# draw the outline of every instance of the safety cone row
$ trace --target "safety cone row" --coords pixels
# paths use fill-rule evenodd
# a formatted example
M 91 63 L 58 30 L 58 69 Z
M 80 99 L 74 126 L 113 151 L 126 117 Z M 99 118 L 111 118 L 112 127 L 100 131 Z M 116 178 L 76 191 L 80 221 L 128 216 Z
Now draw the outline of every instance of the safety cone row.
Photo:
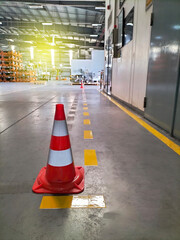
M 67 125 L 64 110 L 64 104 L 57 104 L 56 107 L 53 130 L 51 139 L 50 146 L 48 161 L 47 166 L 42 168 L 36 179 L 32 189 L 36 193 L 63 193 L 61 194 L 79 193 L 84 190 L 84 171 L 83 167 L 75 167 L 73 159 Z

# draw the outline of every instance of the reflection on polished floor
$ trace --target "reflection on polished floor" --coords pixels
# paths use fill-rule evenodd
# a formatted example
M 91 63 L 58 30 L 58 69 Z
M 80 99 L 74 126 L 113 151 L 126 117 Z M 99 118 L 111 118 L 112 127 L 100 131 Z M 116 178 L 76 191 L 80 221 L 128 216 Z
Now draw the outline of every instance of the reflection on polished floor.
M 85 86 L 84 90 L 77 86 L 54 84 L 48 84 L 44 86 L 33 87 L 29 86 L 21 91 L 15 92 L 12 86 L 12 90 L 0 96 L 0 129 L 1 133 L 0 140 L 0 200 L 1 206 L 0 223 L 1 227 L 0 240 L 71 240 L 75 239 L 82 240 L 86 239 L 91 240 L 180 240 L 180 234 L 179 220 L 180 216 L 180 166 L 179 155 L 158 139 L 110 101 L 98 91 L 99 86 Z M 65 110 L 75 165 L 85 167 L 85 190 L 80 195 L 67 196 L 71 204 L 64 208 L 59 208 L 61 203 L 65 201 L 61 196 L 44 194 L 34 194 L 31 189 L 34 182 L 41 168 L 46 165 L 54 116 L 55 107 L 56 103 L 64 103 Z M 77 202 L 81 199 L 85 205 L 78 208 L 71 207 L 73 198 L 75 202 L 73 206 L 77 206 Z M 88 131 L 90 139 L 84 139 L 84 132 Z M 102 205 L 96 205 L 100 198 Z

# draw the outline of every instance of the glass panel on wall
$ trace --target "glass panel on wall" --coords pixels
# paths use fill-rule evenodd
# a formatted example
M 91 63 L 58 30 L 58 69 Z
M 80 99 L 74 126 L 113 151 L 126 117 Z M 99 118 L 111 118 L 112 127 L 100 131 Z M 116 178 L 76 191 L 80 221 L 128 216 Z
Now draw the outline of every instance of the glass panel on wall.
M 119 0 L 119 10 L 121 8 L 125 1 L 126 0 Z
M 105 79 L 104 86 L 104 91 L 110 95 L 111 93 L 112 74 L 112 58 L 113 54 L 112 41 L 112 34 L 111 34 L 106 43 L 105 54 L 105 77 L 104 81 Z
M 118 16 L 118 45 L 117 43 L 118 48 L 121 48 L 123 45 L 123 40 L 124 36 L 123 32 L 124 32 L 123 28 L 124 14 L 124 7 Z
M 134 7 L 129 13 L 125 19 L 124 30 L 124 45 L 125 45 L 130 42 L 133 38 L 133 33 L 134 17 Z

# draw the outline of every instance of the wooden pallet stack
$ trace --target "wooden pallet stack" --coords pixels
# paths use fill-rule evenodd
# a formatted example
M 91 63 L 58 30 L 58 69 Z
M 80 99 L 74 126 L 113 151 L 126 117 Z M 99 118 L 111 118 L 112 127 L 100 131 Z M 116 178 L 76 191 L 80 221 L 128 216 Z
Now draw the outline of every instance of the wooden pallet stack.
M 36 77 L 36 72 L 31 70 L 23 70 L 22 65 L 22 56 L 19 52 L 13 51 L 0 51 L 0 81 L 3 82 L 32 82 L 37 80 Z

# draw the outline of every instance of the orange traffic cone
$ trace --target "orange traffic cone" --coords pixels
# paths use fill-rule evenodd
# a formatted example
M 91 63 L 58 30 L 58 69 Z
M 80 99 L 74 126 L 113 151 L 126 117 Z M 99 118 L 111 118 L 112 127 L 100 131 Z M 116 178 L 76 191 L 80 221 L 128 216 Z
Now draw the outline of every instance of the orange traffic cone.
M 81 87 L 79 87 L 83 89 L 84 88 L 83 81 L 82 79 L 81 82 Z
M 67 126 L 65 117 L 64 108 L 64 104 L 57 104 L 56 107 L 53 130 L 51 139 L 50 146 L 48 161 L 47 166 L 42 168 L 39 173 L 32 188 L 33 192 L 38 193 L 64 193 L 62 194 L 79 193 L 84 190 L 84 171 L 83 167 L 74 167 L 74 164 L 72 154 Z

